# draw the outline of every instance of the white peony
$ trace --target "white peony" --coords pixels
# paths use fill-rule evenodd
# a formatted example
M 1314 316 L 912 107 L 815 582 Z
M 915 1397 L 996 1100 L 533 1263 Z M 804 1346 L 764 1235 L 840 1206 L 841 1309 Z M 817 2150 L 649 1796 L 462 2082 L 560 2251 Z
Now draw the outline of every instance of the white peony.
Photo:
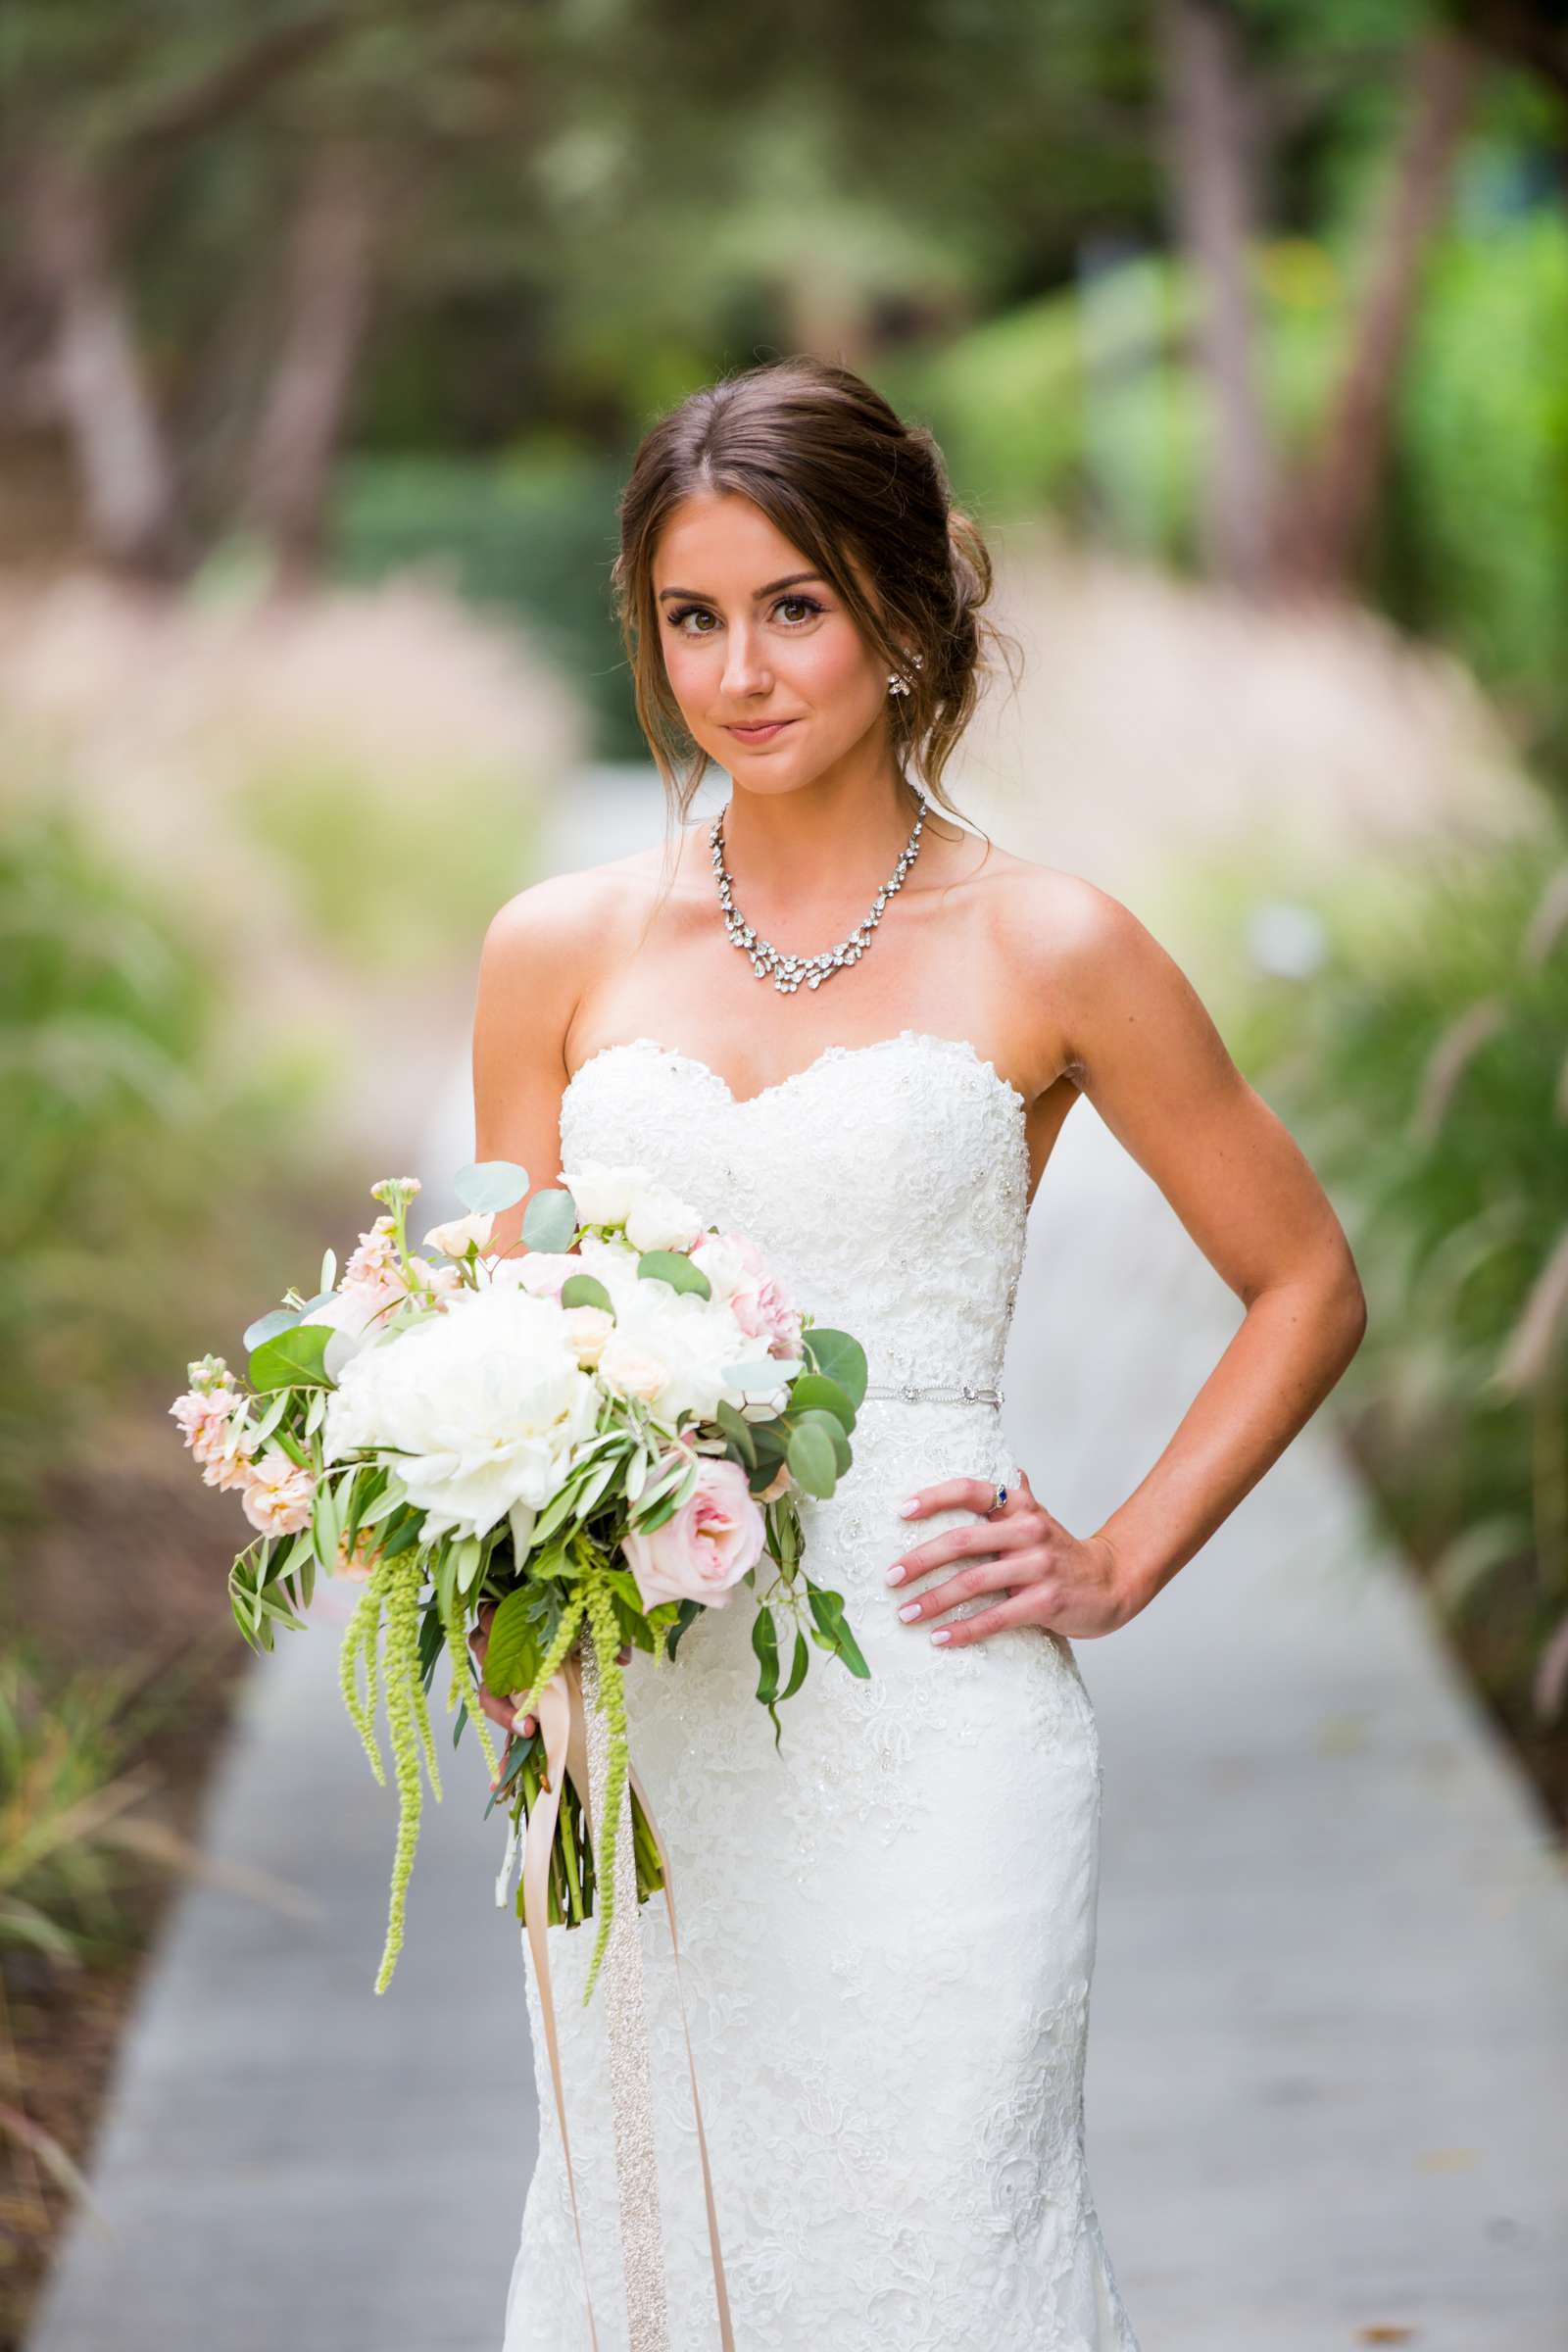
M 328 1462 L 359 1448 L 393 1448 L 401 1454 L 397 1468 L 412 1502 L 426 1512 L 425 1536 L 483 1536 L 510 1513 L 520 1536 L 561 1485 L 576 1446 L 596 1430 L 601 1393 L 592 1375 L 581 1369 L 564 1315 L 555 1302 L 511 1287 L 455 1292 L 446 1313 L 365 1349 L 344 1367 L 341 1384 L 327 1404 L 322 1443 Z
M 616 1268 L 598 1263 L 595 1269 L 612 1294 L 616 1328 L 600 1360 L 601 1375 L 612 1381 L 615 1365 L 658 1363 L 665 1375 L 655 1388 L 638 1384 L 633 1393 L 645 1396 L 659 1421 L 673 1428 L 684 1411 L 711 1420 L 720 1396 L 733 1396 L 724 1379 L 728 1366 L 757 1357 L 757 1343 L 742 1332 L 725 1304 L 688 1292 L 675 1292 L 666 1282 L 636 1277 L 633 1259 Z

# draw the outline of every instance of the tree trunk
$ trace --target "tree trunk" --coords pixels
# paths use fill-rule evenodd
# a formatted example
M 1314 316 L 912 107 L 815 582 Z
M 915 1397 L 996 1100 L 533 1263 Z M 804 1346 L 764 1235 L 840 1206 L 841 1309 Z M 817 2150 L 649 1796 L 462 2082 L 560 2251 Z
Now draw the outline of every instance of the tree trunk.
M 376 181 L 369 155 L 360 143 L 339 138 L 321 146 L 309 165 L 285 276 L 285 313 L 279 349 L 252 449 L 245 505 L 249 518 L 271 546 L 279 586 L 294 587 L 313 575 L 320 559 L 333 463 L 347 422 L 358 367 L 371 316 L 377 225 Z
M 1425 38 L 1412 57 L 1407 122 L 1381 221 L 1373 234 L 1370 264 L 1345 365 L 1331 402 L 1316 458 L 1305 469 L 1293 498 L 1282 549 L 1282 565 L 1291 586 L 1313 595 L 1335 595 L 1348 588 L 1371 523 L 1387 464 L 1399 372 L 1409 339 L 1425 253 L 1447 203 L 1456 159 L 1482 74 L 1481 53 L 1463 38 L 1444 31 Z
M 87 534 L 94 552 L 112 566 L 140 576 L 166 578 L 178 569 L 181 554 L 176 486 L 172 466 L 141 368 L 129 308 L 114 270 L 101 188 L 86 170 L 57 149 L 41 147 L 21 169 L 23 262 L 48 308 L 51 343 L 48 370 L 52 394 L 74 452 Z
M 1270 576 L 1274 487 L 1270 432 L 1258 383 L 1249 255 L 1255 218 L 1256 114 L 1247 90 L 1238 23 L 1228 0 L 1161 0 L 1159 22 L 1164 67 L 1167 140 L 1179 220 L 1200 296 L 1199 361 L 1209 403 L 1209 444 L 1201 487 L 1200 535 L 1205 564 L 1213 576 L 1241 590 L 1264 587 Z

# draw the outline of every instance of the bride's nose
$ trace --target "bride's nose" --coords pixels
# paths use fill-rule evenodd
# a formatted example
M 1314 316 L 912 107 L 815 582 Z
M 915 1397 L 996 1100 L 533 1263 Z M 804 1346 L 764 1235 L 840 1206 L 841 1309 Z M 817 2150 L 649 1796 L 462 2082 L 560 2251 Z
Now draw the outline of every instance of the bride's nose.
M 743 625 L 728 630 L 722 683 L 724 695 L 739 698 L 766 693 L 772 682 L 771 672 L 764 656 L 764 648 L 754 631 Z

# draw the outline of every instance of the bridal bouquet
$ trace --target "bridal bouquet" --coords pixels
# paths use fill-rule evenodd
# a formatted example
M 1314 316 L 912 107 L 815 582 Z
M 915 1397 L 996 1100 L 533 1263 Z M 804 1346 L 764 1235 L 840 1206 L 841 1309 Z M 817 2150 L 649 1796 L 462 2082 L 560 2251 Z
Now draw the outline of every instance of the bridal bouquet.
M 189 1389 L 170 1407 L 208 1484 L 236 1491 L 256 1536 L 229 1571 L 233 1614 L 252 1646 L 270 1649 L 278 1626 L 299 1627 L 319 1567 L 364 1585 L 340 1653 L 342 1696 L 381 1782 L 376 1707 L 383 1704 L 400 1802 L 387 1933 L 375 1989 L 389 1984 L 400 1947 L 425 1781 L 442 1794 L 427 1695 L 441 1654 L 448 1656 L 455 1743 L 471 1718 L 515 1839 L 543 1790 L 559 1803 L 550 1855 L 549 1921 L 601 1920 L 583 1999 L 590 1997 L 611 1929 L 613 1847 L 629 1767 L 620 1650 L 630 1644 L 666 1670 L 696 1615 L 750 1588 L 759 1697 L 781 1736 L 777 1704 L 801 1689 L 814 1644 L 867 1675 L 838 1592 L 816 1586 L 805 1570 L 798 1494 L 828 1497 L 851 1463 L 850 1436 L 867 1378 L 861 1346 L 794 1305 L 748 1236 L 717 1229 L 639 1168 L 585 1160 L 528 1202 L 520 1256 L 492 1250 L 493 1217 L 528 1192 L 527 1172 L 505 1160 L 473 1164 L 457 1178 L 466 1214 L 425 1234 L 426 1256 L 409 1249 L 406 1226 L 416 1178 L 389 1179 L 370 1188 L 383 1208 L 338 1277 L 329 1250 L 314 1297 L 293 1292 L 245 1333 L 246 1378 L 216 1354 L 189 1365 Z M 487 1690 L 515 1703 L 519 1724 L 583 1645 L 591 1645 L 611 1740 L 599 1854 L 569 1780 L 552 1792 L 540 1728 L 496 1759 L 475 1684 L 470 1635 L 485 1604 L 493 1604 L 482 1669 Z M 633 1785 L 629 1807 L 639 1901 L 663 1884 L 661 1855 Z

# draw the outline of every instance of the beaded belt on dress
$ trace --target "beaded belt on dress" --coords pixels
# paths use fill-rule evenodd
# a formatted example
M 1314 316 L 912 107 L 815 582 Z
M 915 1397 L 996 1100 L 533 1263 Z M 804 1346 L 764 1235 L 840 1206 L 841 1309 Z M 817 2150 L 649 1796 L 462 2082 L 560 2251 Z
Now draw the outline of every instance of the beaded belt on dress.
M 1001 1387 L 982 1386 L 968 1382 L 924 1384 L 906 1382 L 886 1384 L 869 1383 L 864 1393 L 867 1398 L 901 1398 L 908 1401 L 929 1400 L 983 1403 L 1001 1407 L 1005 1401 Z

